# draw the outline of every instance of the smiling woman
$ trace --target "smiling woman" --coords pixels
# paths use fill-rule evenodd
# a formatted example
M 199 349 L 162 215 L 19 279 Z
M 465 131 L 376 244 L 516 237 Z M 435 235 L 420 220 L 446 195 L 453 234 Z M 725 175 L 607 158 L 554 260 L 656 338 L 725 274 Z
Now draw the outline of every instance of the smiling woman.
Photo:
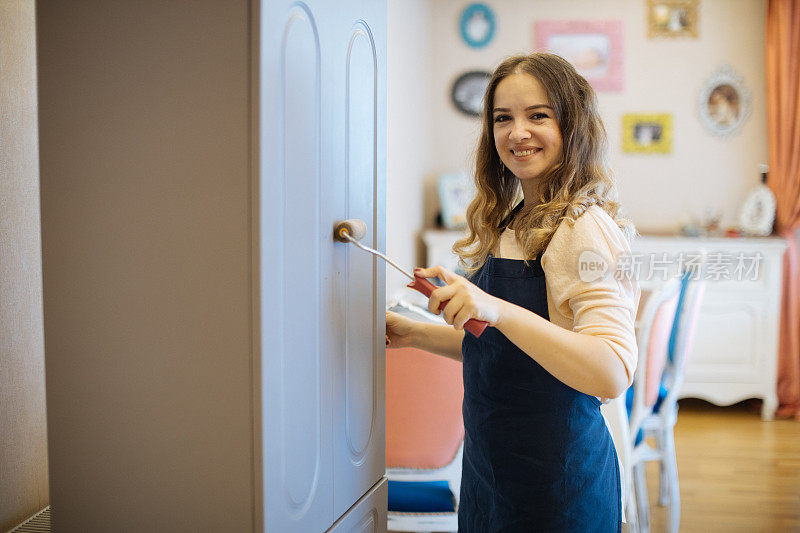
M 555 114 L 544 89 L 537 79 L 527 74 L 515 73 L 502 80 L 497 86 L 493 111 L 495 147 L 503 164 L 520 180 L 520 184 L 528 198 L 539 197 L 538 191 L 543 182 L 540 178 L 544 176 L 557 166 L 561 160 L 562 140 Z
M 461 277 L 441 266 L 416 271 L 420 277 L 439 277 L 447 284 L 430 294 L 429 310 L 441 313 L 448 326 L 418 323 L 388 312 L 387 333 L 394 347 L 412 346 L 463 361 L 465 443 L 459 507 L 459 531 L 619 531 L 622 519 L 620 473 L 613 443 L 600 410 L 601 398 L 616 398 L 631 382 L 637 356 L 633 322 L 640 293 L 636 281 L 608 276 L 580 276 L 579 269 L 589 250 L 593 259 L 608 265 L 630 250 L 627 237 L 634 229 L 619 213 L 614 182 L 604 164 L 605 134 L 591 86 L 567 61 L 549 53 L 505 59 L 492 75 L 484 98 L 483 127 L 476 152 L 475 184 L 477 192 L 467 211 L 469 235 L 454 246 L 470 278 Z M 470 318 L 490 324 L 479 338 L 462 330 Z M 516 203 L 521 189 L 525 202 Z
M 515 218 L 511 226 L 525 228 L 515 236 L 527 257 L 533 257 L 546 248 L 561 221 L 566 220 L 572 223 L 590 206 L 597 205 L 613 220 L 628 240 L 636 233 L 630 221 L 622 217 L 612 174 L 605 162 L 607 143 L 605 128 L 600 117 L 594 90 L 569 62 L 554 54 L 539 53 L 526 56 L 515 56 L 507 59 L 496 69 L 487 88 L 483 130 L 477 146 L 475 179 L 478 195 L 467 215 L 471 219 L 469 236 L 455 244 L 454 251 L 475 271 L 499 242 L 501 221 L 507 216 L 518 196 L 520 187 L 528 203 Z M 542 154 L 528 156 L 511 152 L 515 148 L 541 149 Z

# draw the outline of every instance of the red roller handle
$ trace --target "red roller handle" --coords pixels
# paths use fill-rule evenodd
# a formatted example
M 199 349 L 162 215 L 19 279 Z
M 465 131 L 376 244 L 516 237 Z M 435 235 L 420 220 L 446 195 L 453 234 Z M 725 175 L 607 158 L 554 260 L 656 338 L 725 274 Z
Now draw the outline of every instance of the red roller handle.
M 415 275 L 414 281 L 407 285 L 410 288 L 414 289 L 428 297 L 430 297 L 432 293 L 437 287 L 425 278 Z M 464 329 L 473 334 L 476 338 L 481 336 L 481 335 L 489 324 L 487 322 L 474 319 L 469 319 L 464 325 Z M 443 310 L 447 303 L 447 301 L 440 303 L 439 311 Z

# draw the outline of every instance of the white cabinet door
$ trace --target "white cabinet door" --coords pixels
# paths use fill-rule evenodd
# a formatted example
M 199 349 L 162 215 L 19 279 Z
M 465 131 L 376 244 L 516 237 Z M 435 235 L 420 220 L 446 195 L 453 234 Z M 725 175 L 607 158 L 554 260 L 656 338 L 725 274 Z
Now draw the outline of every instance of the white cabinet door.
M 265 526 L 267 531 L 325 531 L 381 478 L 385 469 L 384 406 L 384 348 L 385 266 L 355 247 L 332 241 L 335 221 L 358 217 L 369 228 L 362 242 L 378 249 L 384 248 L 385 158 L 385 1 L 365 2 L 350 0 L 333 3 L 320 0 L 305 3 L 281 1 L 261 3 L 260 90 L 260 161 L 262 178 L 260 195 L 261 297 Z
M 337 335 L 334 368 L 333 423 L 334 515 L 338 517 L 376 483 L 385 472 L 384 382 L 385 378 L 385 263 L 351 245 L 339 245 L 336 252 L 337 276 L 337 314 L 333 317 Z M 386 39 L 385 2 L 357 3 L 351 2 L 338 5 L 344 12 L 334 41 L 343 45 L 336 54 L 332 76 L 344 89 L 338 116 L 343 122 L 343 149 L 336 152 L 344 155 L 339 167 L 344 171 L 344 205 L 340 217 L 361 219 L 367 224 L 367 234 L 361 241 L 368 246 L 380 250 L 385 249 L 384 207 L 385 203 L 385 43 Z
M 332 356 L 328 339 L 326 301 L 330 295 L 332 243 L 323 223 L 332 216 L 332 207 L 325 197 L 324 183 L 333 179 L 323 158 L 323 145 L 329 137 L 322 120 L 324 93 L 321 66 L 323 60 L 317 13 L 304 4 L 285 2 L 261 3 L 260 130 L 261 134 L 260 243 L 261 334 L 262 368 L 264 522 L 266 531 L 320 531 L 326 529 L 332 520 L 331 375 Z

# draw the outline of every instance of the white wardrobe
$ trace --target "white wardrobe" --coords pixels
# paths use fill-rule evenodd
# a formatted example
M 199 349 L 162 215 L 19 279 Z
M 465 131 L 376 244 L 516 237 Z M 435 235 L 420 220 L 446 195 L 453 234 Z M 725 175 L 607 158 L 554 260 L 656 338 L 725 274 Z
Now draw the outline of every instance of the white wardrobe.
M 211 531 L 385 531 L 386 523 L 384 436 L 384 266 L 354 247 L 332 241 L 334 221 L 355 217 L 367 223 L 366 245 L 385 247 L 386 1 L 180 0 L 40 2 L 36 3 L 45 346 L 51 505 L 54 532 Z

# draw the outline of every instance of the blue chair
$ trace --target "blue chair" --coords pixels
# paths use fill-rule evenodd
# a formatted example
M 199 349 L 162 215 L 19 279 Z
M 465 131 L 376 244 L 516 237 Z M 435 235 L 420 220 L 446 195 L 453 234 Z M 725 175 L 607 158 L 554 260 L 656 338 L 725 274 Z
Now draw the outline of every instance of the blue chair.
M 647 491 L 644 476 L 644 462 L 657 460 L 660 464 L 659 505 L 669 505 L 667 528 L 670 533 L 677 533 L 679 527 L 680 509 L 680 498 L 673 429 L 677 419 L 677 403 L 696 326 L 705 291 L 705 281 L 699 277 L 697 272 L 687 271 L 680 278 L 681 287 L 667 348 L 667 357 L 663 367 L 657 396 L 651 410 L 641 415 L 634 443 L 634 484 L 638 500 L 640 531 L 648 531 L 649 521 Z M 634 385 L 627 393 L 630 400 L 629 413 L 633 414 Z M 644 438 L 653 437 L 657 446 L 651 447 Z

